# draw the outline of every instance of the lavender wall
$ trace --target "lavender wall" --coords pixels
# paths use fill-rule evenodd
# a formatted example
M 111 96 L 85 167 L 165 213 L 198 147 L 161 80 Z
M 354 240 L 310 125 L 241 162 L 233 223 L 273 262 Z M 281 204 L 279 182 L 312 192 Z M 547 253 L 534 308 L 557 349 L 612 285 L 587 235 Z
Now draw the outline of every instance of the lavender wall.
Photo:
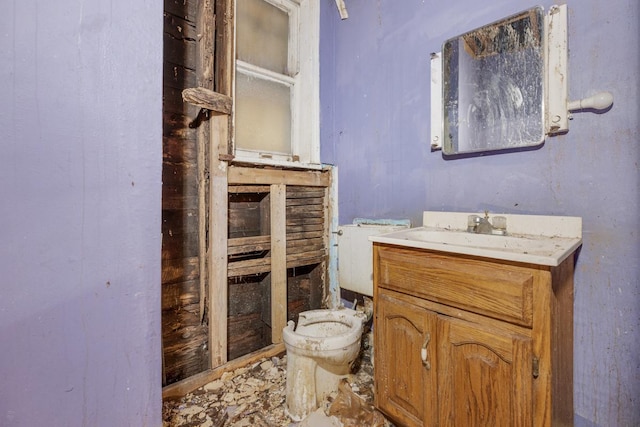
M 0 22 L 0 324 L 0 426 L 161 426 L 160 275 L 161 149 L 162 2 L 148 0 L 24 1 L 4 2 Z
M 640 3 L 636 0 L 583 0 L 569 3 L 570 97 L 576 99 L 593 94 L 597 90 L 613 91 L 615 104 L 607 114 L 575 113 L 568 135 L 550 138 L 539 150 L 445 161 L 439 152 L 430 152 L 429 53 L 441 50 L 441 43 L 447 38 L 538 4 L 530 1 L 491 0 L 480 5 L 474 0 L 447 1 L 401 0 L 348 0 L 349 19 L 341 22 L 333 0 L 322 1 L 321 56 L 322 160 L 339 166 L 339 199 L 340 223 L 350 223 L 354 217 L 410 218 L 420 226 L 422 210 L 482 211 L 583 216 L 584 243 L 577 261 L 575 303 L 575 396 L 576 426 L 640 426 L 640 317 L 639 172 L 640 149 L 638 88 L 640 84 Z M 544 0 L 545 10 L 553 3 Z

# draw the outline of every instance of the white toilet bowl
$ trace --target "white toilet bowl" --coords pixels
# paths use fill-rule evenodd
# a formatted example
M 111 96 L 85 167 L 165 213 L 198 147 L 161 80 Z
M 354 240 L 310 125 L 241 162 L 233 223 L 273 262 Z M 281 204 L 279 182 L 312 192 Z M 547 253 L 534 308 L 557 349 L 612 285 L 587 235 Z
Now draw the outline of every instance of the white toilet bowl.
M 298 421 L 315 410 L 322 401 L 333 391 L 337 391 L 340 380 L 350 373 L 351 366 L 359 354 L 363 325 L 367 318 L 367 314 L 344 308 L 338 309 L 313 310 L 300 313 L 297 328 L 292 320 L 283 330 L 283 339 L 287 353 L 286 406 L 288 414 L 294 421 Z

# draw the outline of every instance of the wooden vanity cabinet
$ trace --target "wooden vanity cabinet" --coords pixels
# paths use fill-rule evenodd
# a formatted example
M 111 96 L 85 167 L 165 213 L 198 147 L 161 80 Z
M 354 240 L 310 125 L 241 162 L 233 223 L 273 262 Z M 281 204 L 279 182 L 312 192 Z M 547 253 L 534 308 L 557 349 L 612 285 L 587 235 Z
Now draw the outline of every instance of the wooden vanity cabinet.
M 557 267 L 540 266 L 374 243 L 374 296 L 375 404 L 399 426 L 544 426 L 573 424 L 572 373 L 573 255 Z

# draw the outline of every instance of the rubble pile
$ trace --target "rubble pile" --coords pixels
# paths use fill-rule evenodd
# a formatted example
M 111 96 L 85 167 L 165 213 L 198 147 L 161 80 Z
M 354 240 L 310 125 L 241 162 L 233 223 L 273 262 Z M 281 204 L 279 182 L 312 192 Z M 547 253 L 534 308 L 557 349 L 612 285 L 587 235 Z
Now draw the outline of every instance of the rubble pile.
M 163 405 L 163 427 L 297 427 L 310 427 L 323 424 L 306 420 L 297 423 L 292 421 L 285 412 L 286 388 L 286 355 L 269 359 L 263 359 L 249 366 L 225 373 L 222 377 L 197 389 L 178 400 L 166 400 Z M 355 398 L 351 398 L 368 411 L 373 411 L 373 369 L 371 361 L 371 333 L 363 335 L 363 350 L 361 356 L 356 362 L 353 373 L 345 384 Z M 331 396 L 319 410 L 329 416 L 331 404 L 338 396 Z M 339 425 L 346 426 L 350 423 L 344 419 Z M 384 420 L 384 426 L 392 426 L 388 421 Z M 378 412 L 379 419 L 384 419 Z

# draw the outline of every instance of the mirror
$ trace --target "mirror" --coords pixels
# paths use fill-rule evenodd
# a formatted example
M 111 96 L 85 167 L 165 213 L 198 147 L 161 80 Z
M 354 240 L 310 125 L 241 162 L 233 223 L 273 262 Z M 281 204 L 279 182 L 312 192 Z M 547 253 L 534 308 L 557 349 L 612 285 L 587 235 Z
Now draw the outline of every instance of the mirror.
M 446 41 L 443 46 L 442 66 L 443 72 L 442 102 L 443 106 L 443 153 L 449 155 L 539 146 L 544 140 L 544 112 L 543 108 L 544 92 L 544 15 L 541 7 L 536 7 Z

